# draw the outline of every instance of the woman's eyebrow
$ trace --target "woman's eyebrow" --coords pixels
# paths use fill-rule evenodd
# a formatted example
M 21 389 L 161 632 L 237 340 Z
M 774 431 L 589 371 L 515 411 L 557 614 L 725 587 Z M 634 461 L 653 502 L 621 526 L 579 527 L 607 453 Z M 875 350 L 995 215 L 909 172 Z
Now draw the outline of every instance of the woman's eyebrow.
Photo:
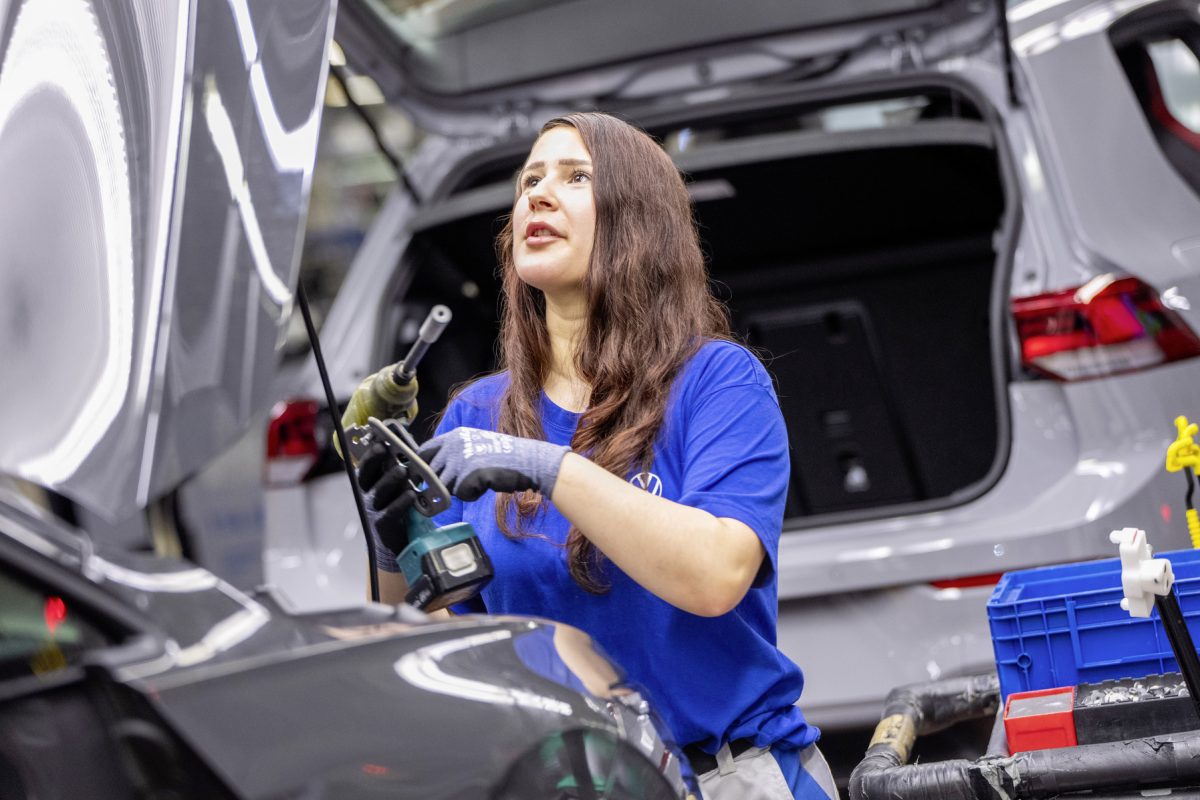
M 564 158 L 557 162 L 559 166 L 591 166 L 591 162 L 585 159 L 569 158 Z M 537 169 L 541 169 L 545 167 L 545 161 L 538 161 L 536 162 L 531 162 L 523 167 L 518 174 L 523 172 Z

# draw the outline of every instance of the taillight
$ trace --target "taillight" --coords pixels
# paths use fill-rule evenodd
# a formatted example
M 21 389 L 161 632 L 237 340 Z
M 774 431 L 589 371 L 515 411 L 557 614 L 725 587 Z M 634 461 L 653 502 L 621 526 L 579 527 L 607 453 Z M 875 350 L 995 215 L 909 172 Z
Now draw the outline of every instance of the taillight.
M 1013 300 L 1013 311 L 1025 366 L 1058 380 L 1071 381 L 1122 373 L 1200 355 L 1200 340 L 1177 313 L 1164 306 L 1153 289 L 1137 278 L 1102 275 L 1079 287 Z
M 996 585 L 1003 576 L 1003 573 L 992 573 L 929 581 L 930 585 L 938 589 L 953 589 L 973 588 Z
M 301 481 L 317 462 L 320 456 L 320 449 L 317 438 L 317 415 L 319 411 L 318 403 L 311 400 L 301 399 L 278 403 L 273 407 L 268 427 L 264 479 L 265 484 L 276 486 L 292 485 Z

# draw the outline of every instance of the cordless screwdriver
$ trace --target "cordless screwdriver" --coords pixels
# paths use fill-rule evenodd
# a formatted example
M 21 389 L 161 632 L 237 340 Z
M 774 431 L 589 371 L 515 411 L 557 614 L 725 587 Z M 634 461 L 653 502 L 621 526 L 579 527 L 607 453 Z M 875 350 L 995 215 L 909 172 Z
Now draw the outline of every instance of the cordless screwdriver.
M 417 452 L 418 446 L 407 429 L 415 416 L 416 368 L 431 344 L 438 339 L 452 317 L 449 308 L 439 304 L 432 309 L 420 329 L 418 337 L 403 360 L 376 373 L 360 383 L 343 416 L 352 462 L 356 467 L 376 443 L 383 446 L 398 467 L 403 469 L 414 499 L 407 513 L 408 540 L 396 560 L 407 582 L 406 603 L 430 612 L 471 598 L 493 577 L 492 565 L 471 524 L 462 522 L 436 528 L 429 518 L 447 509 L 451 494 Z
M 343 428 L 366 427 L 368 418 L 389 419 L 401 419 L 410 424 L 415 418 L 418 410 L 416 400 L 418 385 L 415 379 L 417 365 L 424 356 L 430 345 L 436 342 L 451 320 L 452 315 L 449 307 L 439 304 L 432 308 L 419 329 L 418 337 L 403 360 L 372 374 L 362 381 L 352 396 L 342 417 Z M 335 438 L 335 445 L 341 453 Z

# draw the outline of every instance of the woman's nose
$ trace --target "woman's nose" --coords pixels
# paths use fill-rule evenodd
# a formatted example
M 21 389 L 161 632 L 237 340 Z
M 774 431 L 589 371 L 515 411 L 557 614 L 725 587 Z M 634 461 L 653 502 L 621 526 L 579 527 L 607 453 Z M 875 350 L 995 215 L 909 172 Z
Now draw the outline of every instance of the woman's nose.
M 529 204 L 531 209 L 538 208 L 552 207 L 555 201 L 552 190 L 549 188 L 550 180 L 542 180 L 532 187 L 528 193 Z

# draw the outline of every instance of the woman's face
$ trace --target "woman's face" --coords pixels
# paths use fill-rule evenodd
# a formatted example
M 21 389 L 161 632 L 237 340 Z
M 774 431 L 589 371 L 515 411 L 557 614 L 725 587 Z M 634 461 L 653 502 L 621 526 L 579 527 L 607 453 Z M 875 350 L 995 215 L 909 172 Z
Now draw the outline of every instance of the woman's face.
M 560 126 L 543 133 L 536 142 L 519 177 L 519 194 L 513 210 L 513 260 L 518 275 L 524 282 L 544 292 L 550 298 L 565 298 L 582 291 L 594 241 L 596 216 L 592 185 L 592 158 L 574 127 Z

